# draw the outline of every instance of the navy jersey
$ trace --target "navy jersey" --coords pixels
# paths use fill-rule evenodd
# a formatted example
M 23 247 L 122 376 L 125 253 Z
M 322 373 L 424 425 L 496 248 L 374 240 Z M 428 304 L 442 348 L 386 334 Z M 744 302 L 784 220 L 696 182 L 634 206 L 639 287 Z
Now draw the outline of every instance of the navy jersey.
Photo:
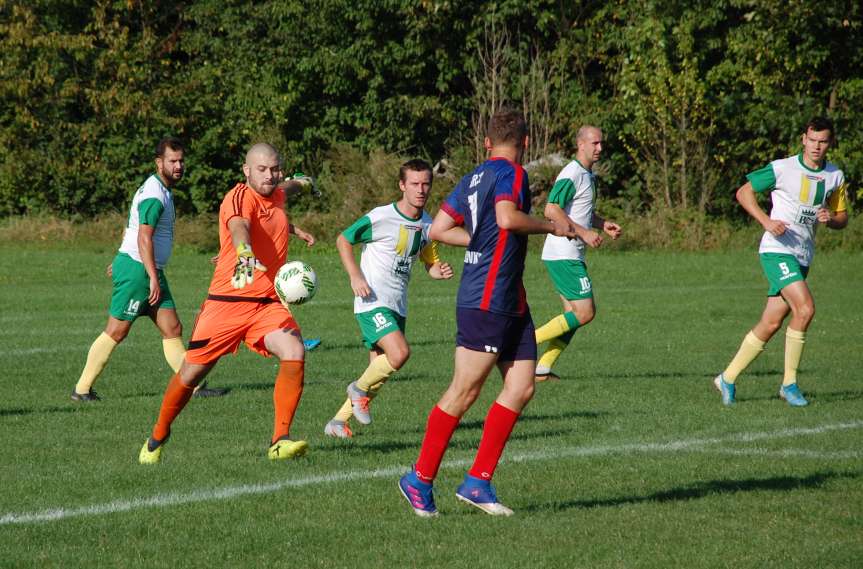
M 442 205 L 443 210 L 467 230 L 471 238 L 465 254 L 464 267 L 457 299 L 457 307 L 474 308 L 507 315 L 524 315 L 527 310 L 526 296 L 522 281 L 527 249 L 527 235 L 521 235 L 500 228 L 496 223 L 495 203 L 504 200 L 514 202 L 520 211 L 530 213 L 531 202 L 527 174 L 521 166 L 503 158 L 491 158 L 461 179 Z

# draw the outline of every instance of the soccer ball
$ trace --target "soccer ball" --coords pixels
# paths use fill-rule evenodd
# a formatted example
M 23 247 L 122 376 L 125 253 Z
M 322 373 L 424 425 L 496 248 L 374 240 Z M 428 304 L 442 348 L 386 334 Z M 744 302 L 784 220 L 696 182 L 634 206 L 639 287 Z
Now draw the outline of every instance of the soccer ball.
M 292 261 L 285 264 L 279 269 L 274 282 L 275 290 L 282 304 L 286 306 L 303 304 L 313 298 L 317 290 L 317 279 L 314 270 L 307 264 L 300 261 Z

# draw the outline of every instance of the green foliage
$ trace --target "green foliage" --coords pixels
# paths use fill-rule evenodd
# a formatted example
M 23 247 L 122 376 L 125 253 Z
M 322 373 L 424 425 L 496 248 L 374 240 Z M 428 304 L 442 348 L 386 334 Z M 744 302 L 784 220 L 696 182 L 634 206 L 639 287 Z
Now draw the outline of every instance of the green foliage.
M 572 152 L 576 128 L 587 122 L 602 126 L 608 140 L 601 181 L 609 196 L 623 201 L 628 211 L 683 208 L 712 216 L 742 215 L 732 196 L 746 172 L 797 149 L 801 125 L 813 114 L 826 113 L 836 120 L 839 145 L 831 154 L 854 185 L 863 179 L 863 6 L 849 0 L 826 0 L 816 5 L 798 0 L 701 0 L 592 2 L 395 0 L 388 1 L 300 0 L 208 0 L 164 1 L 0 0 L 0 215 L 40 212 L 86 217 L 127 208 L 128 196 L 152 169 L 151 148 L 159 137 L 172 133 L 191 143 L 187 177 L 175 192 L 181 213 L 213 212 L 226 191 L 237 181 L 245 149 L 254 141 L 269 140 L 284 150 L 287 168 L 330 177 L 335 152 L 346 153 L 345 160 L 371 153 L 438 158 L 481 154 L 482 125 L 489 111 L 507 100 L 525 110 L 531 122 L 530 160 L 552 151 Z M 300 204 L 302 212 L 325 213 L 318 205 Z M 489 45 L 500 47 L 490 67 Z

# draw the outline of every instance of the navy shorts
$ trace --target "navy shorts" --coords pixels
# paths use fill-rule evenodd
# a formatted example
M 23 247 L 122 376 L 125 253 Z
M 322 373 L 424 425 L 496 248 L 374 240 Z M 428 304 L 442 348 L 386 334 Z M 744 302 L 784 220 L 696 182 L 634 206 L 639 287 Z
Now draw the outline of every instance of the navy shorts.
M 498 353 L 500 362 L 524 360 L 536 360 L 537 351 L 534 325 L 529 311 L 521 316 L 504 315 L 482 310 L 456 307 L 457 328 L 456 345 L 475 351 Z

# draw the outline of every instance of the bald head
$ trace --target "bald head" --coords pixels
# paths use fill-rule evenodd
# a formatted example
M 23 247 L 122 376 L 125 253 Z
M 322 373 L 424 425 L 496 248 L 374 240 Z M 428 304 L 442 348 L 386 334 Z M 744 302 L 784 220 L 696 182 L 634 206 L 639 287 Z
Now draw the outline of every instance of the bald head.
M 274 156 L 278 158 L 279 154 L 275 147 L 267 143 L 258 143 L 250 147 L 246 154 L 245 161 L 246 164 L 250 164 L 251 162 L 259 157 L 264 158 L 268 158 Z
M 247 152 L 243 169 L 248 185 L 261 195 L 268 196 L 272 193 L 282 177 L 281 164 L 281 158 L 275 147 L 266 143 L 259 143 L 252 146 Z
M 591 169 L 592 165 L 599 160 L 603 147 L 603 132 L 598 128 L 591 125 L 583 125 L 577 132 L 576 138 L 577 150 L 576 157 L 581 165 L 587 169 Z

